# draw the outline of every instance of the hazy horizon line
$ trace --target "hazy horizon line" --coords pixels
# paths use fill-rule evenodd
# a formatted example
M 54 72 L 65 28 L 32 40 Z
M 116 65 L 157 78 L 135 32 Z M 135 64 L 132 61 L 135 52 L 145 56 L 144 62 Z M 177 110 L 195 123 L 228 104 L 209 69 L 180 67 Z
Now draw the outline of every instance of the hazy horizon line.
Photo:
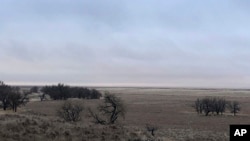
M 212 86 L 198 86 L 172 85 L 161 85 L 157 84 L 155 85 L 151 84 L 135 83 L 97 83 L 93 84 L 95 83 L 74 83 L 56 82 L 47 82 L 49 83 L 41 82 L 34 82 L 36 83 L 28 82 L 12 82 L 6 83 L 5 81 L 5 84 L 15 86 L 41 86 L 52 85 L 56 85 L 60 83 L 66 85 L 70 86 L 85 87 L 95 87 L 120 88 L 158 88 L 167 89 L 174 88 L 193 89 L 250 89 L 250 87 L 240 87 L 234 86 L 236 87 L 220 86 L 216 86 L 218 87 Z

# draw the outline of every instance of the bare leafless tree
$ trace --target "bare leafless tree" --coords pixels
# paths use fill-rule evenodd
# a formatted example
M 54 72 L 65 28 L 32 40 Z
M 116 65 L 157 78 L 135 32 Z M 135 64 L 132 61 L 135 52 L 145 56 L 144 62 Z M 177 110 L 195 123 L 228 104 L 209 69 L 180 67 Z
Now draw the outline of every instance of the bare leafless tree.
M 213 111 L 213 107 L 211 99 L 207 97 L 207 98 L 202 99 L 203 109 L 203 110 L 205 114 L 205 116 L 208 116 L 209 113 Z
M 114 124 L 117 120 L 120 116 L 121 117 L 125 118 L 125 112 L 126 114 L 125 106 L 122 100 L 116 96 L 107 92 L 106 91 L 104 98 L 104 103 L 99 105 L 98 108 L 99 114 L 94 113 L 92 110 L 89 110 L 90 114 L 95 120 L 96 123 L 103 124 Z
M 102 124 L 102 125 L 106 124 L 106 122 L 101 115 L 97 114 L 97 112 L 93 112 L 92 109 L 88 108 L 88 110 L 91 118 L 92 117 L 94 119 L 94 123 L 98 124 Z
M 226 103 L 227 103 L 225 99 L 223 98 L 215 98 L 215 102 L 214 109 L 217 115 L 222 114 L 225 112 L 226 108 Z
M 197 99 L 195 102 L 194 107 L 196 111 L 198 114 L 202 114 L 203 110 L 203 105 L 202 101 L 198 98 Z
M 11 109 L 15 112 L 17 111 L 17 107 L 22 106 L 20 105 L 25 105 L 29 100 L 29 98 L 27 97 L 29 93 L 30 92 L 23 92 L 22 94 L 19 87 L 12 87 L 11 93 L 10 93 L 8 97 L 9 105 L 13 108 Z
M 198 114 L 202 114 L 204 111 L 204 113 L 207 117 L 209 114 L 210 113 L 214 114 L 215 112 L 217 115 L 222 114 L 224 113 L 226 109 L 226 105 L 227 101 L 223 98 L 217 97 L 204 97 L 206 98 L 199 99 L 199 98 L 195 101 L 194 106 L 193 106 Z
M 234 114 L 234 116 L 241 110 L 240 105 L 238 101 L 230 101 L 232 102 L 228 102 L 228 107 L 230 111 L 230 112 Z
M 25 93 L 21 93 L 20 88 L 18 87 L 12 87 L 8 85 L 4 84 L 4 82 L 0 81 L 0 100 L 2 104 L 3 110 L 5 110 L 9 107 L 11 107 L 15 113 L 17 111 L 17 107 L 21 105 L 25 105 L 26 102 L 28 102 L 27 94 Z

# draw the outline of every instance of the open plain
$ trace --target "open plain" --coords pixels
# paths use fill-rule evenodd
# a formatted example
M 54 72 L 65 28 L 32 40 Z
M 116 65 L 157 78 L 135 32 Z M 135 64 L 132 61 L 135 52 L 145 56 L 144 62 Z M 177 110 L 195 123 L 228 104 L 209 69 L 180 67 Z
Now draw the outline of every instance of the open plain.
M 90 108 L 94 109 L 103 99 L 93 100 L 79 100 L 83 103 L 84 109 L 82 117 L 82 121 L 76 124 L 72 123 L 66 123 L 57 118 L 56 111 L 63 102 L 50 100 L 46 101 L 36 101 L 36 96 L 31 96 L 30 102 L 18 109 L 16 115 L 9 111 L 5 112 L 1 110 L 1 120 L 5 120 L 0 124 L 9 123 L 7 119 L 12 119 L 14 115 L 28 118 L 37 122 L 40 122 L 35 118 L 42 119 L 42 122 L 48 122 L 47 128 L 49 128 L 52 124 L 54 129 L 49 129 L 45 137 L 36 137 L 39 139 L 49 138 L 51 140 L 132 140 L 146 140 L 149 138 L 152 140 L 180 141 L 219 140 L 229 140 L 229 124 L 250 124 L 250 91 L 241 89 L 202 89 L 180 88 L 115 88 L 107 87 L 103 88 L 96 88 L 104 94 L 107 91 L 120 97 L 124 102 L 126 106 L 127 112 L 124 120 L 120 117 L 117 127 L 107 127 L 96 125 L 91 122 L 92 120 L 89 116 L 87 109 Z M 215 115 L 211 114 L 208 116 L 198 115 L 192 106 L 197 98 L 209 97 L 208 96 L 222 97 L 228 100 L 235 100 L 240 101 L 241 111 L 235 116 L 227 110 L 223 115 Z M 47 135 L 54 130 L 61 130 L 69 129 L 69 132 L 78 132 L 82 129 L 84 131 L 88 129 L 97 135 L 93 136 L 83 136 L 79 139 L 72 136 L 80 136 L 76 133 L 72 133 L 70 138 L 58 137 L 63 133 L 55 133 L 54 137 Z M 145 128 L 146 124 L 149 124 L 156 127 L 155 137 L 151 137 Z M 117 131 L 117 137 L 107 137 L 114 133 L 105 133 L 101 130 L 109 131 L 106 128 Z M 3 118 L 3 116 L 9 116 L 9 118 Z M 75 128 L 79 128 L 79 130 L 75 131 Z M 82 130 L 81 134 L 85 134 Z M 41 132 L 38 130 L 37 134 Z M 18 118 L 14 120 L 18 121 Z

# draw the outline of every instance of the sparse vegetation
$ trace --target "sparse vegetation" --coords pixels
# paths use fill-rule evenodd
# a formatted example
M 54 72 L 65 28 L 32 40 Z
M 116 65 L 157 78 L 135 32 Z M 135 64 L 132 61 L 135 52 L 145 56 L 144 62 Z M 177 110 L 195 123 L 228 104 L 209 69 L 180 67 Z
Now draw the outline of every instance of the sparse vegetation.
M 208 90 L 204 91 L 192 90 L 185 91 L 188 95 L 183 95 L 183 90 L 159 89 L 152 94 L 152 89 L 123 89 L 113 89 L 109 88 L 97 89 L 102 91 L 111 90 L 110 93 L 106 93 L 103 99 L 92 99 L 87 96 L 81 98 L 84 94 L 80 93 L 84 90 L 79 87 L 69 88 L 69 95 L 74 94 L 73 98 L 67 98 L 67 100 L 50 100 L 41 102 L 37 102 L 41 93 L 40 92 L 29 95 L 29 87 L 21 87 L 21 89 L 9 86 L 10 90 L 8 94 L 8 99 L 7 109 L 13 109 L 14 103 L 22 102 L 19 106 L 25 103 L 23 99 L 29 97 L 32 102 L 27 103 L 25 107 L 20 107 L 16 113 L 9 111 L 0 110 L 0 121 L 1 125 L 0 136 L 0 140 L 38 140 L 60 140 L 64 141 L 69 140 L 89 140 L 93 141 L 102 140 L 145 141 L 208 141 L 213 140 L 228 141 L 228 124 L 237 123 L 245 124 L 249 123 L 249 110 L 248 105 L 249 97 L 247 97 L 250 91 L 243 91 L 234 98 L 231 94 L 229 98 L 226 90 L 218 92 L 224 92 L 222 96 L 217 97 L 217 92 Z M 210 118 L 193 114 L 192 107 L 186 105 L 193 105 L 198 114 L 204 114 L 208 111 L 208 115 L 219 115 L 224 114 L 224 116 L 214 116 Z M 126 102 L 126 107 L 129 109 L 126 118 L 123 122 L 116 122 L 125 115 L 126 111 L 122 114 L 121 109 L 126 109 L 123 100 Z M 86 112 L 82 109 L 80 101 L 84 101 L 84 107 L 89 107 L 89 109 L 95 109 L 94 111 Z M 241 106 L 246 107 L 241 111 L 243 115 L 235 116 L 231 116 L 227 113 L 231 112 L 236 115 L 241 110 Z M 194 103 L 193 99 L 197 97 L 197 92 L 202 96 L 213 95 L 210 97 L 198 98 Z M 2 92 L 8 87 L 0 87 L 0 92 Z M 94 124 L 90 121 L 94 119 L 95 122 L 101 124 Z M 208 105 L 209 108 L 204 109 L 203 105 Z M 161 131 L 155 125 L 161 125 Z M 74 105 L 81 106 L 76 109 Z M 114 107 L 113 102 L 118 103 Z M 233 109 L 239 109 L 235 113 Z M 149 124 L 145 125 L 147 122 L 155 124 Z M 233 100 L 230 102 L 224 99 Z M 87 116 L 90 112 L 91 117 Z M 230 111 L 229 104 L 232 107 Z M 110 114 L 116 112 L 119 114 Z M 228 91 L 233 93 L 236 91 Z
M 85 125 L 81 123 L 75 124 L 70 124 L 72 123 L 65 124 L 65 122 L 60 120 L 44 116 L 26 115 L 0 115 L 1 128 L 0 131 L 0 140 L 13 141 L 13 140 L 30 141 L 44 141 L 48 140 L 59 141 L 70 141 L 68 140 L 77 141 L 98 141 L 102 140 L 113 141 L 170 141 L 168 140 L 164 140 L 160 138 L 156 138 L 152 137 L 146 132 L 139 128 L 132 127 L 124 127 L 117 125 L 98 126 L 98 125 L 92 126 L 94 125 Z

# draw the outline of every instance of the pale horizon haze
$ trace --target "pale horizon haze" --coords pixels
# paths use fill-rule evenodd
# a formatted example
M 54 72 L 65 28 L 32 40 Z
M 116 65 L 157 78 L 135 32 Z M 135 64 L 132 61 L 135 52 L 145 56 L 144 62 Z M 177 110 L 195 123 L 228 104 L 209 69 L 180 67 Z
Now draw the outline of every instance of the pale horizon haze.
M 1 0 L 0 5 L 0 80 L 13 85 L 38 85 L 64 83 L 70 85 L 99 86 L 144 86 L 167 87 L 193 87 L 216 88 L 250 88 L 250 0 L 211 0 L 207 1 L 193 0 L 73 0 Z

